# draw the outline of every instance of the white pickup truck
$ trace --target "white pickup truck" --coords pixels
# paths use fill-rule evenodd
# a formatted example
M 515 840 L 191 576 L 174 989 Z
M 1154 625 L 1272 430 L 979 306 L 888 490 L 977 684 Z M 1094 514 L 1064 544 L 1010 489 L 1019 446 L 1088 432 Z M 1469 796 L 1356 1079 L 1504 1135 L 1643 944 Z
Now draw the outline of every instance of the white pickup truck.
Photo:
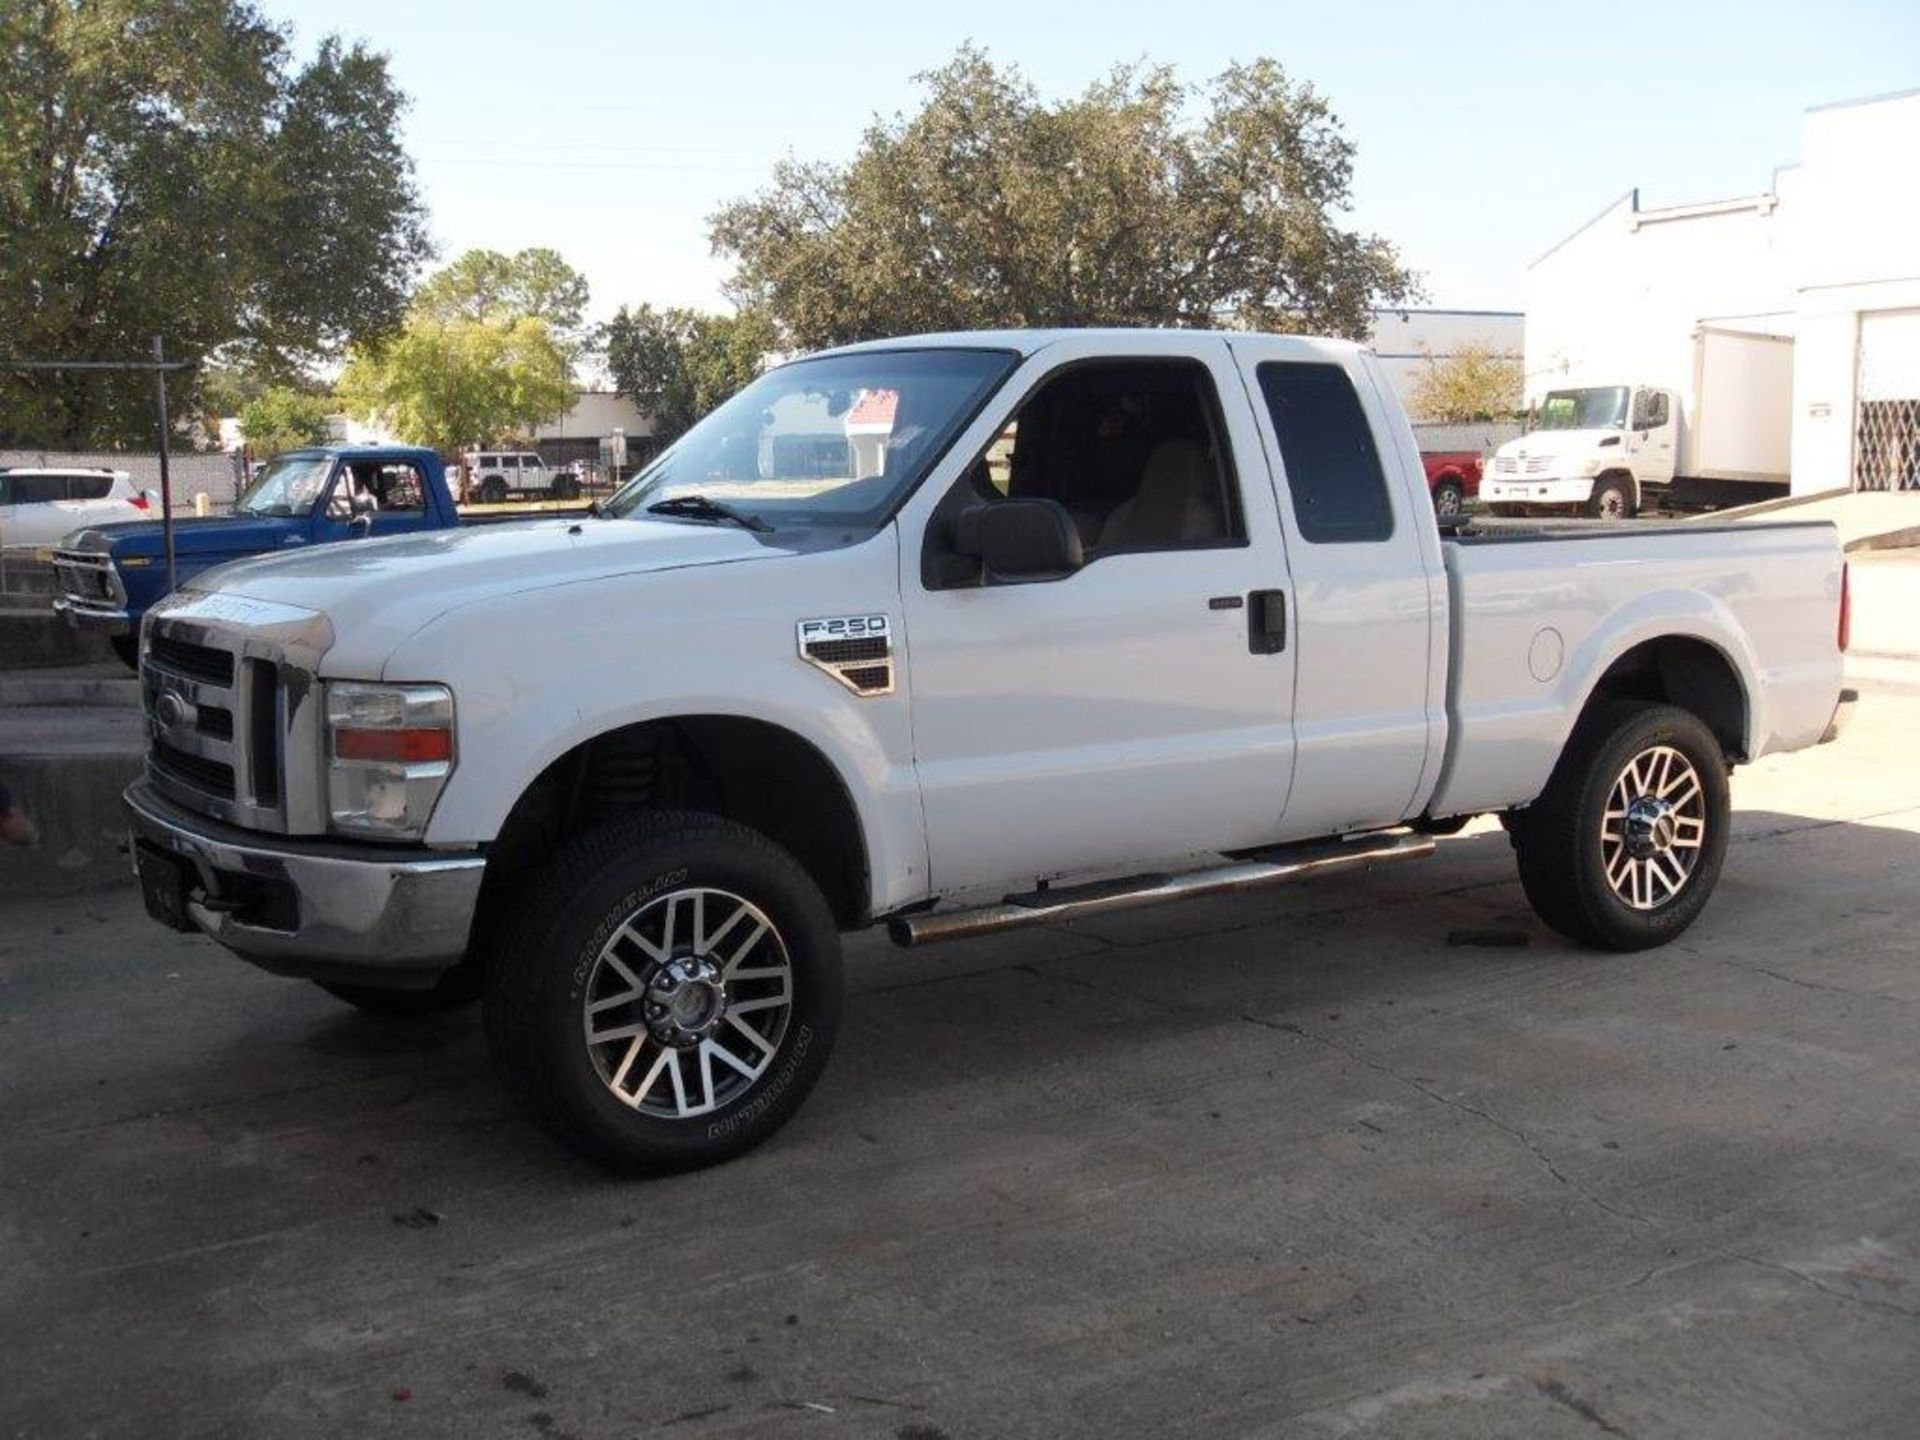
M 1671 940 L 1701 913 L 1727 854 L 1731 765 L 1828 737 L 1843 718 L 1844 566 L 1828 524 L 1439 528 L 1412 435 L 1372 357 L 1348 343 L 1251 334 L 1060 331 L 932 336 L 856 346 L 781 365 L 707 417 L 592 516 L 367 541 L 209 570 L 151 612 L 142 636 L 149 762 L 128 796 L 142 886 L 153 915 L 373 1011 L 426 1012 L 484 995 L 488 1037 L 507 1083 L 559 1138 L 612 1169 L 658 1173 L 744 1152 L 790 1118 L 825 1065 L 840 1014 L 840 932 L 881 922 L 909 945 L 1422 855 L 1475 814 L 1504 816 L 1528 897 L 1548 925 L 1581 943 L 1623 951 Z

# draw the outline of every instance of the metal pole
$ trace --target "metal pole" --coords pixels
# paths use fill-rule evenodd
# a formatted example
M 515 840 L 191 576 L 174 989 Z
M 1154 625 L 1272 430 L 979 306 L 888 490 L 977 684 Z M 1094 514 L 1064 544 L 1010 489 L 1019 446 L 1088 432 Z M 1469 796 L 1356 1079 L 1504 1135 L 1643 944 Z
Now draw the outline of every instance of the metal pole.
M 152 342 L 152 352 L 155 363 L 155 388 L 159 430 L 159 461 L 167 589 L 170 594 L 176 588 L 176 563 L 174 521 L 169 462 L 169 423 L 165 376 L 166 372 L 162 337 L 155 335 Z

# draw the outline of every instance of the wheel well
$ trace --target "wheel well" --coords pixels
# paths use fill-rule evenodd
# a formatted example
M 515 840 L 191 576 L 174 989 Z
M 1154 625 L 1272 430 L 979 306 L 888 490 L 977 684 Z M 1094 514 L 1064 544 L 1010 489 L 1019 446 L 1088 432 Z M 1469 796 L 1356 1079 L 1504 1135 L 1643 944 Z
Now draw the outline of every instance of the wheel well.
M 1713 732 L 1730 760 L 1746 759 L 1747 699 L 1740 677 L 1723 652 L 1708 642 L 1684 636 L 1670 636 L 1643 642 L 1626 651 L 1610 665 L 1587 698 L 1585 710 L 1615 698 L 1671 704 L 1693 713 Z
M 550 855 L 556 846 L 621 814 L 646 809 L 695 810 L 728 817 L 759 831 L 790 852 L 820 887 L 839 925 L 849 929 L 866 922 L 869 902 L 868 866 L 858 816 L 844 782 L 827 758 L 809 742 L 780 726 L 741 717 L 707 715 L 646 722 L 613 730 L 582 743 L 553 762 L 522 792 L 491 848 L 480 904 L 482 917 L 511 893 L 517 877 Z

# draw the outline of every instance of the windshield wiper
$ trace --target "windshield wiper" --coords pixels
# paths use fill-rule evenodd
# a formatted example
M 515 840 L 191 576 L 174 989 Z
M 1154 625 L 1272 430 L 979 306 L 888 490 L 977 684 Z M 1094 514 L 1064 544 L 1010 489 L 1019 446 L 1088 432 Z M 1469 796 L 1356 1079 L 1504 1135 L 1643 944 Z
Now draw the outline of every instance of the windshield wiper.
M 769 532 L 773 527 L 763 520 L 702 494 L 683 494 L 658 501 L 646 506 L 648 512 L 736 524 L 750 531 Z

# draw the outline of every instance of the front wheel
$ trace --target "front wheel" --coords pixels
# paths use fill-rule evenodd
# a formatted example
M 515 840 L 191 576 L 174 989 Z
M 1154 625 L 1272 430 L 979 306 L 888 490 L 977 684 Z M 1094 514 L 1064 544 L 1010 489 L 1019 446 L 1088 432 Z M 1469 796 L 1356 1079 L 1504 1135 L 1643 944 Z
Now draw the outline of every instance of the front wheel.
M 1636 513 L 1630 482 L 1619 476 L 1606 476 L 1597 481 L 1587 505 L 1587 513 L 1590 517 L 1609 520 L 1631 519 Z
M 496 951 L 484 1008 L 490 1045 L 508 1090 L 560 1141 L 608 1169 L 628 1174 L 659 1174 L 708 1166 L 737 1156 L 776 1132 L 797 1110 L 825 1066 L 837 1032 L 841 1003 L 840 941 L 825 899 L 798 862 L 763 836 L 731 821 L 703 814 L 658 812 L 619 819 L 568 844 L 541 872 Z
M 1458 482 L 1447 480 L 1436 486 L 1432 492 L 1433 503 L 1436 515 L 1442 518 L 1456 517 L 1463 512 L 1465 500 L 1464 492 Z
M 1582 944 L 1619 952 L 1664 945 L 1690 926 L 1705 906 L 1722 869 L 1729 838 L 1731 807 L 1726 767 L 1719 742 L 1697 716 L 1673 706 L 1620 701 L 1599 704 L 1580 720 L 1538 802 L 1512 818 L 1522 886 L 1535 912 L 1553 929 Z

